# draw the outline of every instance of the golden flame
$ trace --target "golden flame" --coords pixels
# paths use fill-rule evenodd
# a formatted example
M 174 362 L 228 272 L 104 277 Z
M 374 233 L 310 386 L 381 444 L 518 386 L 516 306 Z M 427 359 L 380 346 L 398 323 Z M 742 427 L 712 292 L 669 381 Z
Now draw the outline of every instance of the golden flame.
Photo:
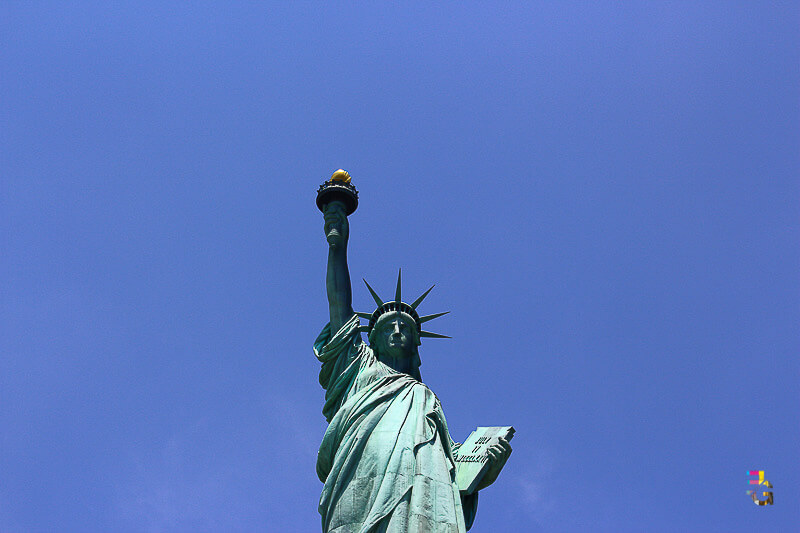
M 331 177 L 331 181 L 339 181 L 345 183 L 350 183 L 351 177 L 348 172 L 342 169 L 337 169 L 339 170 L 335 171 Z

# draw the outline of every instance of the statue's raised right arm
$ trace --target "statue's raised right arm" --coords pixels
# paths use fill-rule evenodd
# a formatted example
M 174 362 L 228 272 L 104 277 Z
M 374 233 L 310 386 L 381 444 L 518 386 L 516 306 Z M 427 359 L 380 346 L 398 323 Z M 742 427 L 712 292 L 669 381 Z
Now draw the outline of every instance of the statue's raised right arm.
M 328 300 L 329 304 L 331 334 L 336 332 L 353 316 L 351 284 L 347 262 L 347 245 L 349 234 L 349 225 L 344 204 L 339 201 L 333 201 L 325 205 L 324 212 L 325 223 L 324 228 L 329 247 L 326 282 Z

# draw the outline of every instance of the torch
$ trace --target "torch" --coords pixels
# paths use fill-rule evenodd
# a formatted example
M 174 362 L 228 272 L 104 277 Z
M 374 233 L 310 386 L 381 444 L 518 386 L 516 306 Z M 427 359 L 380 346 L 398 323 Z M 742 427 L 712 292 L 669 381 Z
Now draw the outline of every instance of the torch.
M 331 202 L 338 201 L 344 205 L 346 216 L 348 216 L 356 210 L 358 205 L 358 191 L 351 182 L 351 177 L 347 171 L 340 169 L 333 173 L 330 179 L 324 182 L 319 188 L 317 192 L 316 203 L 317 206 L 324 214 L 325 206 Z M 333 243 L 334 239 L 338 236 L 338 229 L 331 227 L 326 237 L 329 243 Z

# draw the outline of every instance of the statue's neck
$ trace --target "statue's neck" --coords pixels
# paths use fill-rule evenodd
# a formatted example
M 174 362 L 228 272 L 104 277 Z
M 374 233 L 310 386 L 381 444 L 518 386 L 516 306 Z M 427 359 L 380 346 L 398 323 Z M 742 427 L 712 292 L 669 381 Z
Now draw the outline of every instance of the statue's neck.
M 412 361 L 414 361 L 412 357 L 405 356 L 401 357 L 395 357 L 385 356 L 381 354 L 378 354 L 378 360 L 398 372 L 407 374 L 413 376 L 415 375 Z

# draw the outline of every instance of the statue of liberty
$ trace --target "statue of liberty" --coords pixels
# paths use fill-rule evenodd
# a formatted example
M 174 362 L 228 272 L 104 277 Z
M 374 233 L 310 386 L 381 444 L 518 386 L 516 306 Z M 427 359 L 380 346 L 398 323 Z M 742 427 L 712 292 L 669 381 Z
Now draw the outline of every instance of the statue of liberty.
M 456 454 L 459 445 L 451 439 L 442 407 L 437 397 L 421 380 L 418 346 L 422 337 L 447 338 L 422 330 L 422 324 L 446 313 L 419 316 L 416 309 L 433 287 L 409 304 L 402 301 L 400 274 L 393 300 L 384 301 L 366 284 L 378 308 L 372 313 L 355 313 L 352 308 L 351 283 L 347 264 L 348 218 L 357 205 L 357 194 L 346 171 L 339 170 L 320 189 L 317 202 L 324 215 L 324 227 L 329 247 L 326 282 L 330 319 L 314 343 L 314 352 L 322 365 L 318 380 L 326 391 L 323 413 L 329 424 L 318 452 L 317 473 L 324 485 L 319 504 L 323 533 L 465 533 L 471 526 L 476 515 L 478 491 L 465 494 L 456 479 Z M 488 469 L 476 489 L 483 489 L 495 481 L 512 450 L 508 442 L 501 438 L 488 449 Z M 362 341 L 361 332 L 367 332 L 368 345 Z M 360 317 L 369 321 L 367 325 L 360 325 Z

